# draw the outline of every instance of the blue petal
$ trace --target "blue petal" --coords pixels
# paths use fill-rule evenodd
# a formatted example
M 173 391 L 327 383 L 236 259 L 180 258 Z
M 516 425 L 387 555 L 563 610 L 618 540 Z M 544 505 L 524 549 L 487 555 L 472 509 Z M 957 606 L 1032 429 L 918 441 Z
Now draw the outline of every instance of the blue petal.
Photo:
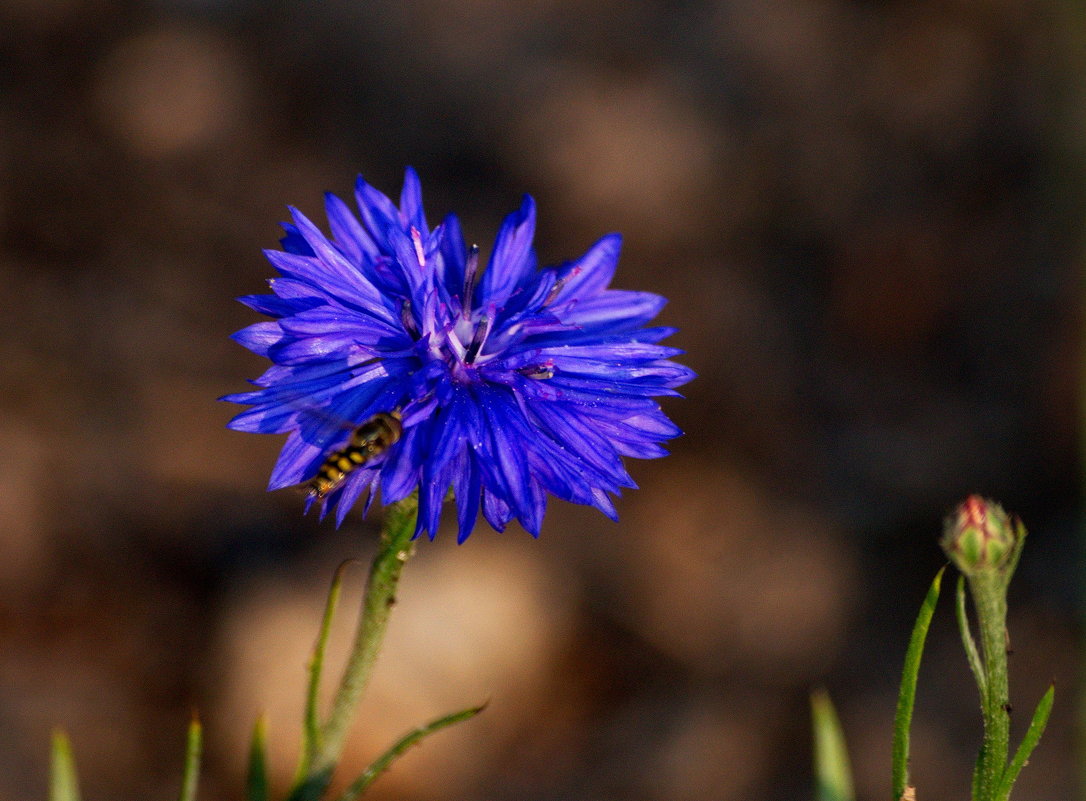
M 501 305 L 534 269 L 535 265 L 531 247 L 535 229 L 536 213 L 534 200 L 529 195 L 525 195 L 520 209 L 507 215 L 497 236 L 488 266 L 483 275 L 482 290 L 487 299 Z
M 595 488 L 592 492 L 592 505 L 613 521 L 617 522 L 618 518 L 617 511 L 613 503 L 603 490 L 599 488 Z
M 384 503 L 392 503 L 402 499 L 411 493 L 419 483 L 422 446 L 424 443 L 421 435 L 424 426 L 417 426 L 405 431 L 400 441 L 390 450 L 381 472 L 381 484 Z
M 270 348 L 274 346 L 284 339 L 284 334 L 278 323 L 265 321 L 253 324 L 233 334 L 231 338 L 243 346 L 257 354 L 266 357 Z
M 321 301 L 316 299 L 301 302 L 284 299 L 276 295 L 248 295 L 239 297 L 237 300 L 255 311 L 273 317 L 283 317 L 320 305 Z
M 488 489 L 484 488 L 482 492 L 483 500 L 482 508 L 484 517 L 494 530 L 501 532 L 513 518 L 513 514 L 508 504 Z
M 348 379 L 352 370 L 359 367 L 363 364 L 363 359 L 357 362 L 350 360 L 332 360 L 310 365 L 294 366 L 274 365 L 268 368 L 260 378 L 252 382 L 258 386 L 267 387 L 282 384 L 286 385 L 303 383 L 335 375 L 337 381 L 344 381 Z
M 546 506 L 546 493 L 538 481 L 533 478 L 528 482 L 529 496 L 527 501 L 528 507 L 525 514 L 521 514 L 519 518 L 524 529 L 535 538 L 539 538 Z
M 418 506 L 415 529 L 413 537 L 417 538 L 426 531 L 430 540 L 433 540 L 439 527 L 444 495 L 444 490 L 435 482 L 422 481 L 418 489 Z
M 425 273 L 428 272 L 423 264 L 420 264 L 418 255 L 412 238 L 405 232 L 395 228 L 388 231 L 387 244 L 395 257 L 389 266 L 399 270 L 409 288 L 409 294 L 414 294 L 415 290 L 424 285 Z
M 654 318 L 667 303 L 666 299 L 653 293 L 622 290 L 608 290 L 598 295 L 585 299 L 580 298 L 568 304 L 566 309 L 560 310 L 557 306 L 552 309 L 566 324 L 586 328 L 607 326 L 613 329 L 607 333 L 617 333 L 623 328 L 632 328 L 639 327 Z
M 583 377 L 566 373 L 559 373 L 546 382 L 559 391 L 578 390 L 590 393 L 596 392 L 596 403 L 610 404 L 612 397 L 621 395 L 650 397 L 655 396 L 680 396 L 677 391 L 656 382 L 640 383 L 632 381 L 602 381 L 597 378 Z
M 471 533 L 478 516 L 482 486 L 481 471 L 473 454 L 465 448 L 459 458 L 459 469 L 454 474 L 454 491 L 458 509 L 458 543 L 463 543 Z
M 355 358 L 361 356 L 367 358 L 378 356 L 379 352 L 375 347 L 363 345 L 358 342 L 354 332 L 348 331 L 340 334 L 288 339 L 270 348 L 267 355 L 278 363 L 286 365 L 302 365 L 317 360 Z
M 442 223 L 444 234 L 441 244 L 441 250 L 444 284 L 449 295 L 458 298 L 463 302 L 463 296 L 467 250 L 458 218 L 450 213 Z
M 659 441 L 672 438 L 679 435 L 681 431 L 667 420 L 661 412 L 659 416 L 659 425 L 643 422 L 650 419 L 646 416 L 618 421 L 594 418 L 591 424 L 605 436 L 618 453 L 626 456 L 644 459 L 657 458 L 668 454 L 667 450 L 659 445 Z
M 287 406 L 275 405 L 255 407 L 244 411 L 232 418 L 227 427 L 233 430 L 251 433 L 270 433 L 275 434 L 286 433 L 297 426 L 297 420 L 301 413 L 299 409 L 293 409 Z
M 562 404 L 538 404 L 531 407 L 544 426 L 567 451 L 595 473 L 613 484 L 622 485 L 629 479 L 613 446 L 593 426 L 585 424 L 582 417 L 569 407 Z
M 420 509 L 416 535 L 425 530 L 432 540 L 439 526 L 440 514 L 448 488 L 454 484 L 456 476 L 464 470 L 468 450 L 466 435 L 453 414 L 449 414 L 446 419 L 435 417 L 429 421 L 433 433 L 429 459 L 424 463 L 422 481 L 419 488 Z
M 394 324 L 397 319 L 386 306 L 387 302 L 378 290 L 356 270 L 354 276 L 344 276 L 342 272 L 328 269 L 329 265 L 323 261 L 313 257 L 306 257 L 267 249 L 265 256 L 283 275 L 309 285 L 308 296 L 317 296 L 322 294 L 339 300 L 362 312 Z M 277 295 L 283 296 L 279 290 L 281 281 L 271 285 Z M 305 291 L 300 288 L 291 287 L 295 291 Z M 348 264 L 340 257 L 343 265 Z
M 314 224 L 297 209 L 289 207 L 299 231 L 315 253 L 324 269 L 321 278 L 321 285 L 345 289 L 352 294 L 343 296 L 353 299 L 365 306 L 382 306 L 383 299 L 380 293 L 358 267 L 351 264 L 336 247 L 332 245 Z
M 427 470 L 435 476 L 443 472 L 449 463 L 458 457 L 466 448 L 468 439 L 466 428 L 460 417 L 462 405 L 458 404 L 448 408 L 438 416 L 431 419 L 430 424 L 437 430 L 426 464 Z M 441 489 L 443 493 L 447 485 Z
M 518 347 L 524 348 L 535 347 L 554 347 L 559 345 L 592 344 L 656 343 L 676 333 L 678 329 L 670 327 L 634 328 L 621 327 L 616 332 L 604 327 L 583 328 L 572 326 L 559 331 L 554 331 L 542 336 L 528 339 Z
M 379 250 L 373 239 L 343 201 L 333 193 L 326 193 L 326 215 L 337 246 L 357 264 L 361 265 L 364 260 L 371 261 L 379 257 Z
M 345 479 L 341 492 L 335 500 L 336 508 L 336 527 L 341 526 L 346 515 L 356 502 L 359 496 L 368 489 L 370 492 L 370 500 L 375 489 L 374 483 L 380 473 L 376 467 L 365 467 L 359 468 Z M 366 510 L 370 504 L 367 502 Z
M 328 397 L 333 393 L 342 391 L 344 380 L 341 368 L 337 368 L 336 372 L 306 380 L 284 382 L 274 386 L 248 392 L 225 395 L 220 400 L 241 404 L 295 404 L 295 408 L 304 408 Z
M 399 212 L 391 201 L 382 193 L 367 183 L 360 175 L 356 180 L 355 195 L 363 222 L 372 234 L 379 248 L 384 252 L 389 229 L 402 227 L 399 218 Z
M 410 343 L 401 326 L 388 324 L 382 320 L 360 315 L 356 311 L 332 305 L 326 305 L 300 312 L 279 321 L 280 327 L 289 334 L 295 336 L 315 336 L 325 334 L 343 334 L 350 332 L 357 334 L 359 343 L 372 344 L 382 340 L 392 340 L 396 345 L 389 343 L 389 347 L 407 347 Z
M 622 420 L 622 426 L 625 430 L 638 432 L 644 438 L 658 441 L 675 438 L 682 435 L 682 430 L 663 414 L 662 410 L 657 409 L 650 413 L 642 414 L 629 417 Z
M 694 374 L 690 369 L 672 362 L 624 365 L 618 362 L 610 363 L 590 359 L 568 358 L 561 356 L 553 356 L 548 360 L 564 376 L 574 375 L 617 385 L 623 382 L 632 382 L 642 384 L 656 384 L 669 387 L 678 386 L 691 380 Z
M 512 508 L 525 526 L 538 532 L 541 513 L 532 502 L 530 479 L 524 454 L 524 436 L 527 428 L 522 415 L 511 398 L 494 389 L 477 392 L 475 396 L 483 411 L 486 430 L 482 439 L 483 471 L 490 489 Z
M 424 214 L 420 181 L 417 172 L 411 167 L 406 167 L 405 174 L 400 200 L 400 211 L 408 226 L 416 229 L 425 237 L 429 234 Z
M 579 259 L 559 269 L 559 273 L 564 282 L 552 303 L 559 304 L 575 298 L 582 299 L 596 295 L 608 287 L 613 277 L 620 254 L 622 237 L 615 232 L 601 238 Z
M 325 447 L 306 441 L 300 429 L 291 433 L 283 447 L 269 480 L 268 489 L 273 490 L 299 484 L 313 473 L 325 457 Z
M 575 387 L 568 384 L 561 386 L 556 385 L 555 379 L 543 380 L 521 378 L 515 384 L 518 394 L 527 400 L 548 402 L 559 401 L 591 407 L 605 406 L 618 411 L 631 412 L 655 408 L 657 404 L 650 396 L 656 394 L 679 394 L 674 392 L 647 393 L 647 395 L 635 396 L 604 392 L 598 382 L 588 382 L 581 386 Z
M 295 312 L 317 307 L 333 302 L 327 292 L 308 281 L 285 277 L 269 279 L 268 284 L 276 296 L 296 306 Z M 282 253 L 278 251 L 270 251 L 274 253 Z
M 573 359 L 584 359 L 600 361 L 619 362 L 630 360 L 653 361 L 670 358 L 684 353 L 681 349 L 653 344 L 636 342 L 616 343 L 598 343 L 566 344 L 553 347 L 542 347 L 541 352 L 545 355 Z
M 662 375 L 676 365 L 664 359 L 681 354 L 681 350 L 662 346 L 634 343 L 620 345 L 571 345 L 543 346 L 532 348 L 509 348 L 510 356 L 494 361 L 507 370 L 545 363 L 575 372 L 606 372 L 606 367 L 648 369 L 658 365 Z
M 280 224 L 287 233 L 280 240 L 280 245 L 284 251 L 294 254 L 306 256 L 314 256 L 316 255 L 295 226 L 285 222 Z

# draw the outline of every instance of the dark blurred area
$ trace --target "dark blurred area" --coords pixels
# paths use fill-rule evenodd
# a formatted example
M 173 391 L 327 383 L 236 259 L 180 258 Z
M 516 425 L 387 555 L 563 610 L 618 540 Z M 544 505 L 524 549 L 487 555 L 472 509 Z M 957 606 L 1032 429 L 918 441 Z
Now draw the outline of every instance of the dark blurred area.
M 701 377 L 665 408 L 687 432 L 667 459 L 630 465 L 641 488 L 620 500 L 618 526 L 593 511 L 552 502 L 542 538 L 481 528 L 461 547 L 446 530 L 409 565 L 384 656 L 349 749 L 344 779 L 414 724 L 489 698 L 484 715 L 417 748 L 374 786 L 373 799 L 551 801 L 791 800 L 812 798 L 807 697 L 825 685 L 839 706 L 863 799 L 886 798 L 895 686 L 913 615 L 943 557 L 936 545 L 943 516 L 970 491 L 992 496 L 1023 517 L 1032 534 L 1012 595 L 1012 696 L 1018 733 L 1049 680 L 1057 680 L 1056 714 L 1014 795 L 1020 801 L 1075 798 L 1079 771 L 1075 731 L 1083 572 L 1078 441 L 1086 20 L 1074 2 L 828 0 L 624 2 L 613 0 L 259 2 L 255 0 L 0 0 L 0 270 L 6 299 L 0 336 L 0 799 L 44 798 L 50 728 L 70 731 L 87 801 L 174 798 L 188 717 L 197 708 L 207 731 L 202 800 L 241 798 L 247 733 L 260 710 L 269 712 L 276 784 L 288 782 L 295 765 L 305 666 L 333 569 L 344 558 L 370 556 L 379 516 L 335 529 L 302 516 L 299 494 L 263 492 L 280 440 L 226 431 L 233 409 L 214 401 L 265 368 L 227 336 L 258 318 L 232 298 L 262 290 L 287 203 L 322 221 L 325 189 L 349 198 L 356 173 L 395 197 L 406 164 L 420 170 L 431 223 L 454 210 L 486 251 L 502 217 L 528 191 L 539 201 L 538 253 L 546 264 L 574 257 L 611 229 L 626 235 L 617 284 L 669 296 L 663 319 Z M 945 598 L 923 664 L 912 771 L 921 799 L 965 798 L 981 725 L 970 675 Z

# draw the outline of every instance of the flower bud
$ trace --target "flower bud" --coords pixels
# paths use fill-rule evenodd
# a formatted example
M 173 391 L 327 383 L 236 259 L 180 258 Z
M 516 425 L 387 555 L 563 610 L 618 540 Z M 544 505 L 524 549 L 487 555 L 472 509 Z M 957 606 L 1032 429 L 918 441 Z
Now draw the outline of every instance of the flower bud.
M 1014 550 L 1017 538 L 1016 527 L 1000 505 L 973 494 L 967 498 L 946 521 L 941 544 L 945 552 L 963 574 L 970 576 L 983 571 L 998 570 L 1005 566 Z

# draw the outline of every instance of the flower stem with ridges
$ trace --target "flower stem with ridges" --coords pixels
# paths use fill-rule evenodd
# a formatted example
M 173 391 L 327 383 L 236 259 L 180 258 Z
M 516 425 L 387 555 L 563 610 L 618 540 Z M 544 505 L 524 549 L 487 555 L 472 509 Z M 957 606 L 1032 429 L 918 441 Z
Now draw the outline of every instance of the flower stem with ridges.
M 335 694 L 329 716 L 321 728 L 319 746 L 315 753 L 307 776 L 290 797 L 298 800 L 320 798 L 331 781 L 331 776 L 339 759 L 358 703 L 368 683 L 382 643 L 404 564 L 414 551 L 414 537 L 417 514 L 417 498 L 413 495 L 388 507 L 378 551 L 372 563 L 355 636 L 344 672 Z

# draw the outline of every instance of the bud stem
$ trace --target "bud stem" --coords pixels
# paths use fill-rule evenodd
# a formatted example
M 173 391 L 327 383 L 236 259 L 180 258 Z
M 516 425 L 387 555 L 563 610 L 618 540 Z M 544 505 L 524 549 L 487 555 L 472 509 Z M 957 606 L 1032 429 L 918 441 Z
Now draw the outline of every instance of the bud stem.
M 986 801 L 995 797 L 1008 761 L 1010 718 L 1006 616 L 1007 612 L 1005 575 L 994 572 L 979 574 L 968 578 L 977 616 L 983 660 L 984 681 L 980 689 L 984 729 L 983 740 L 974 774 L 974 798 L 978 801 Z

